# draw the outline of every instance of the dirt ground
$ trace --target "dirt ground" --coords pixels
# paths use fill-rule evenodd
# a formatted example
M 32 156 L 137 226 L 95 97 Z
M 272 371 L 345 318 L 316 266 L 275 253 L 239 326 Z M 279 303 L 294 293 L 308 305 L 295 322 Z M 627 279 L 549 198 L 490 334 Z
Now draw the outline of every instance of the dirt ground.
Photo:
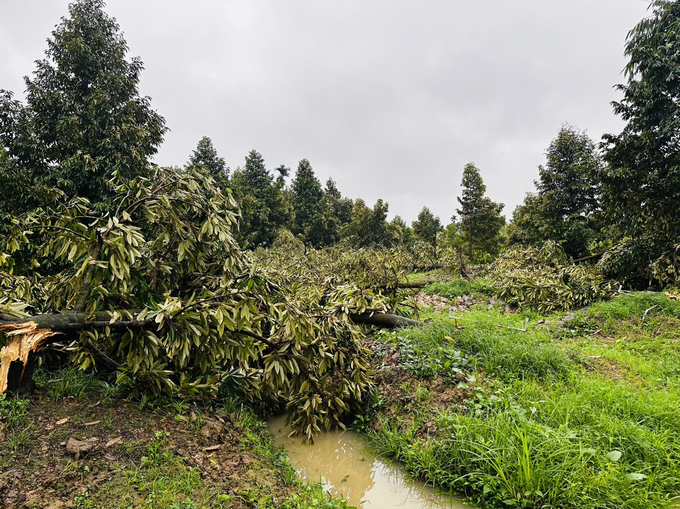
M 163 470 L 162 457 L 176 459 L 168 463 L 168 472 L 173 469 L 193 474 L 204 501 L 221 495 L 230 507 L 250 507 L 253 503 L 244 494 L 265 488 L 273 500 L 283 500 L 295 491 L 281 480 L 274 467 L 254 451 L 257 447 L 233 415 L 200 413 L 197 409 L 178 413 L 173 407 L 151 410 L 131 401 L 113 400 L 105 403 L 97 400 L 68 397 L 56 401 L 38 391 L 32 399 L 22 425 L 14 425 L 9 430 L 6 422 L 0 422 L 0 508 L 44 508 L 97 507 L 101 505 L 87 504 L 87 500 L 107 501 L 106 493 L 116 496 L 116 500 L 101 503 L 105 507 L 127 507 L 148 506 L 148 495 L 142 482 L 137 482 L 146 474 L 139 467 L 154 464 Z

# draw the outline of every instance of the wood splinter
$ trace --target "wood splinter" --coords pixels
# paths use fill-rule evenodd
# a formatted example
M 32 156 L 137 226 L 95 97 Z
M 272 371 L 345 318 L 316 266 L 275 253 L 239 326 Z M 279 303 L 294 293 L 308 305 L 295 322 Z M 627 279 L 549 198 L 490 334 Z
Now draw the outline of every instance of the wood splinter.
M 9 337 L 10 342 L 0 350 L 0 394 L 7 392 L 23 394 L 31 391 L 27 386 L 32 380 L 34 353 L 52 337 L 61 333 L 48 329 L 39 329 L 37 323 L 33 321 L 14 323 L 0 325 L 0 333 Z M 22 382 L 28 380 L 28 384 Z

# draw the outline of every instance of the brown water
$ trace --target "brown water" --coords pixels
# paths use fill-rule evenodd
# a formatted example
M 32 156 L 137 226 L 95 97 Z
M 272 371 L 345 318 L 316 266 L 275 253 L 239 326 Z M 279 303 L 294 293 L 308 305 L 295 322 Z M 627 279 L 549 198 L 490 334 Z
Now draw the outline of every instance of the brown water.
M 291 458 L 290 463 L 302 478 L 312 481 L 320 481 L 333 495 L 344 497 L 351 505 L 368 509 L 409 508 L 438 509 L 442 508 L 457 509 L 472 509 L 458 499 L 438 493 L 421 482 L 414 480 L 398 466 L 377 458 L 370 452 L 360 435 L 351 431 L 334 431 L 322 433 L 315 438 L 314 444 L 303 444 L 300 437 L 287 437 L 290 430 L 285 424 L 285 417 L 278 417 L 269 422 L 269 429 L 274 436 L 278 445 L 283 445 Z

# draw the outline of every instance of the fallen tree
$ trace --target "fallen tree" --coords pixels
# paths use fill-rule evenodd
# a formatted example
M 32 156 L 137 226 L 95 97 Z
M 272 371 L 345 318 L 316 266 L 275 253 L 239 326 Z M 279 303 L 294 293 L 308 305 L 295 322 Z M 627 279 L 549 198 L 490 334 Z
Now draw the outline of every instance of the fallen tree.
M 33 358 L 40 347 L 58 348 L 69 353 L 71 361 L 83 369 L 116 371 L 119 381 L 130 380 L 134 390 L 147 390 L 196 397 L 214 396 L 222 387 L 246 399 L 284 401 L 293 417 L 293 426 L 309 435 L 325 427 L 332 427 L 357 408 L 365 392 L 371 388 L 369 368 L 370 353 L 361 343 L 362 334 L 356 323 L 373 323 L 388 310 L 381 296 L 349 284 L 312 286 L 302 291 L 282 287 L 257 269 L 233 238 L 240 217 L 233 199 L 213 185 L 211 178 L 200 170 L 158 169 L 152 176 L 127 182 L 116 177 L 112 182 L 117 197 L 109 211 L 94 211 L 86 200 L 78 199 L 15 220 L 0 250 L 0 360 L 4 390 L 23 391 L 29 389 Z M 384 316 L 383 326 L 406 326 L 405 318 Z

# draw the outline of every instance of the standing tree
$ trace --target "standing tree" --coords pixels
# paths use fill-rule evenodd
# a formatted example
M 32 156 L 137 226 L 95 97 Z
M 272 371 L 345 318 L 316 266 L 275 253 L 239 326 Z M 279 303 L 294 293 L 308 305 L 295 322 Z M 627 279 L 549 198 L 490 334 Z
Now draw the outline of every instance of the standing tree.
M 564 124 L 546 151 L 547 161 L 545 166 L 539 166 L 539 180 L 535 182 L 537 194 L 528 194 L 524 202 L 513 214 L 513 225 L 510 232 L 511 240 L 518 243 L 534 243 L 539 244 L 547 240 L 555 241 L 564 248 L 565 252 L 576 259 L 588 253 L 589 245 L 599 239 L 601 226 L 599 220 L 600 187 L 597 179 L 604 166 L 593 142 L 586 134 L 571 126 Z
M 664 283 L 676 283 L 680 277 L 680 169 L 680 69 L 680 1 L 654 0 L 651 4 L 653 15 L 642 20 L 628 35 L 624 53 L 631 59 L 624 70 L 629 82 L 616 86 L 623 94 L 623 100 L 613 103 L 614 111 L 627 123 L 620 135 L 604 135 L 605 159 L 610 165 L 601 172 L 607 219 L 618 229 L 620 237 L 626 238 L 602 261 L 611 271 L 641 285 L 654 278 Z
M 348 239 L 350 243 L 356 247 L 391 247 L 397 239 L 398 235 L 398 227 L 390 224 L 386 221 L 389 205 L 379 198 L 371 210 L 362 199 L 357 199 L 354 203 L 351 222 L 343 227 L 341 231 L 341 236 Z
M 46 58 L 39 61 L 33 78 L 26 78 L 26 106 L 14 100 L 9 92 L 0 92 L 0 142 L 6 149 L 14 165 L 26 175 L 25 187 L 45 183 L 60 189 L 69 197 L 80 196 L 94 203 L 105 201 L 113 196 L 109 181 L 116 173 L 127 179 L 148 172 L 150 157 L 156 153 L 166 131 L 164 118 L 150 108 L 150 98 L 139 96 L 138 85 L 143 65 L 139 58 L 126 59 L 128 47 L 115 20 L 104 13 L 104 0 L 78 0 L 69 6 L 70 18 L 63 18 L 47 42 Z
M 486 186 L 483 182 L 479 169 L 472 163 L 468 163 L 464 168 L 463 176 L 461 184 L 462 188 L 462 196 L 457 198 L 461 208 L 456 210 L 460 218 L 459 227 L 461 236 L 468 249 L 468 256 L 471 261 L 482 261 L 489 256 L 497 254 L 501 246 L 501 230 L 505 223 L 505 218 L 501 214 L 504 205 L 492 201 L 485 196 Z
M 337 240 L 338 230 L 343 226 L 352 221 L 352 212 L 354 204 L 350 198 L 343 198 L 341 193 L 337 187 L 336 183 L 331 177 L 326 181 L 326 186 L 324 190 L 325 199 L 329 206 L 331 215 L 336 225 L 336 231 L 335 236 Z
M 245 245 L 249 247 L 268 246 L 274 241 L 277 230 L 281 227 L 289 225 L 290 215 L 281 187 L 276 184 L 273 177 L 266 168 L 264 159 L 258 151 L 252 150 L 246 157 L 244 169 L 238 169 L 234 172 L 231 183 L 236 198 L 241 208 L 242 222 L 239 234 Z
M 209 172 L 213 179 L 220 188 L 224 189 L 228 187 L 229 169 L 226 165 L 224 158 L 218 156 L 217 151 L 213 145 L 212 141 L 209 137 L 205 136 L 200 139 L 195 150 L 193 150 L 188 162 L 186 166 L 191 166 L 200 165 L 206 168 Z
M 415 241 L 415 236 L 413 228 L 409 227 L 405 220 L 399 215 L 395 215 L 393 219 L 390 224 L 398 234 L 399 244 L 409 247 L 413 245 Z
M 294 217 L 292 230 L 294 234 L 302 236 L 305 242 L 317 248 L 332 243 L 329 230 L 330 212 L 324 198 L 324 194 L 320 182 L 315 175 L 310 163 L 307 159 L 303 159 L 299 162 L 295 178 L 291 185 L 291 195 Z
M 437 236 L 439 232 L 443 230 L 439 217 L 434 216 L 428 207 L 424 207 L 419 214 L 417 220 L 412 223 L 413 234 L 419 239 L 429 244 L 433 247 L 436 258 L 437 246 Z

